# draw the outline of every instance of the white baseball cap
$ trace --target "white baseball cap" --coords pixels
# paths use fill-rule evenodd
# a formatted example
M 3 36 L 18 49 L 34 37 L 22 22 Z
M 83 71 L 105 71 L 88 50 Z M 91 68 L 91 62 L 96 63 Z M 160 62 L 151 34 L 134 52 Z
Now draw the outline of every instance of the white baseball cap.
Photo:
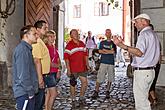
M 149 16 L 150 15 L 148 15 L 144 13 L 143 14 L 137 15 L 133 20 L 133 21 L 137 19 L 142 18 L 149 20 L 151 20 Z

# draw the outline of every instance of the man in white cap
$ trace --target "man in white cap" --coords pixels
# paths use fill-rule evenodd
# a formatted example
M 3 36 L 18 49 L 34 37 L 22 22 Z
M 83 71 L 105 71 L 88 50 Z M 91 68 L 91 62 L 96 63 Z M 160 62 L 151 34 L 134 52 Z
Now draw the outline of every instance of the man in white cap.
M 133 21 L 135 24 L 135 26 L 140 33 L 139 32 L 138 41 L 137 39 L 136 47 L 131 47 L 124 44 L 122 42 L 120 39 L 121 38 L 114 37 L 113 39 L 115 44 L 120 47 L 126 50 L 133 55 L 133 61 L 131 65 L 134 67 L 134 76 L 133 89 L 135 101 L 135 106 L 136 110 L 151 110 L 150 101 L 149 103 L 148 96 L 148 92 L 152 82 L 155 76 L 155 73 L 154 68 L 159 59 L 160 52 L 160 48 L 159 41 L 157 36 L 154 32 L 149 25 L 150 23 L 150 17 L 146 14 L 140 14 L 133 19 Z

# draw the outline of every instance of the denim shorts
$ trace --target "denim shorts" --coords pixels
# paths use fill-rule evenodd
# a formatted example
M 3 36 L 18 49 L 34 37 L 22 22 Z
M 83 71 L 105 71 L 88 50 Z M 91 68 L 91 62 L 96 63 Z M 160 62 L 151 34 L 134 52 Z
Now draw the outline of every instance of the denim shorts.
M 55 87 L 57 84 L 56 73 L 48 73 L 50 74 L 43 75 L 43 78 L 45 83 L 45 87 L 48 88 Z

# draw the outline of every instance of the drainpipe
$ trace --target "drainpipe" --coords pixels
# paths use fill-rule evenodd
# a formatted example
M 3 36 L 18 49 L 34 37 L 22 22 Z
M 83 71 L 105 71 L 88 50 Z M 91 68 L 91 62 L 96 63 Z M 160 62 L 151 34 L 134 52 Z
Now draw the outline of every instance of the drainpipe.
M 133 16 L 133 12 L 132 7 L 133 9 L 132 4 L 133 4 L 132 0 L 129 1 L 130 11 L 130 18 L 132 21 Z M 130 21 L 131 23 L 131 45 L 132 47 L 133 39 L 133 31 L 132 28 L 133 30 L 133 25 L 131 21 Z
M 140 14 L 140 2 L 141 4 L 140 0 L 134 0 L 134 16 L 136 16 Z M 134 45 L 136 45 L 137 40 L 138 32 L 136 28 L 134 28 Z
M 123 40 L 125 43 L 125 39 L 126 25 L 126 10 L 125 12 L 126 8 L 126 4 L 125 6 L 126 2 L 126 0 L 123 0 L 123 4 L 122 15 L 122 32 Z
M 129 1 L 130 11 L 130 18 L 132 21 L 133 15 L 133 9 L 132 11 L 133 5 L 131 4 L 133 4 L 132 0 Z M 133 29 L 133 25 L 131 21 L 130 20 L 131 24 L 130 22 L 131 26 L 130 29 L 131 27 L 131 40 L 130 38 L 131 42 L 131 47 L 133 43 L 133 31 L 134 33 Z M 132 56 L 130 56 L 130 62 L 132 62 Z

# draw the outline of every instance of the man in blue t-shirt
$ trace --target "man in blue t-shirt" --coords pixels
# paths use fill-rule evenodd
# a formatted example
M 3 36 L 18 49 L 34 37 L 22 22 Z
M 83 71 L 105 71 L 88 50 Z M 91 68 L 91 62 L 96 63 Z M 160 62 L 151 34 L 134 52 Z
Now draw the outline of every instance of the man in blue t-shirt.
M 100 83 L 103 83 L 101 82 L 105 81 L 106 74 L 107 72 L 108 79 L 106 93 L 106 98 L 110 98 L 110 92 L 109 92 L 111 85 L 112 81 L 114 81 L 115 74 L 114 71 L 114 66 L 115 62 L 114 59 L 116 51 L 116 46 L 111 39 L 112 33 L 111 35 L 111 31 L 110 29 L 106 29 L 105 34 L 107 38 L 107 40 L 101 41 L 99 49 L 99 53 L 101 54 L 101 59 L 100 64 L 101 62 L 97 76 L 96 85 L 95 90 L 92 96 L 92 98 L 96 99 L 98 96 L 99 89 Z

